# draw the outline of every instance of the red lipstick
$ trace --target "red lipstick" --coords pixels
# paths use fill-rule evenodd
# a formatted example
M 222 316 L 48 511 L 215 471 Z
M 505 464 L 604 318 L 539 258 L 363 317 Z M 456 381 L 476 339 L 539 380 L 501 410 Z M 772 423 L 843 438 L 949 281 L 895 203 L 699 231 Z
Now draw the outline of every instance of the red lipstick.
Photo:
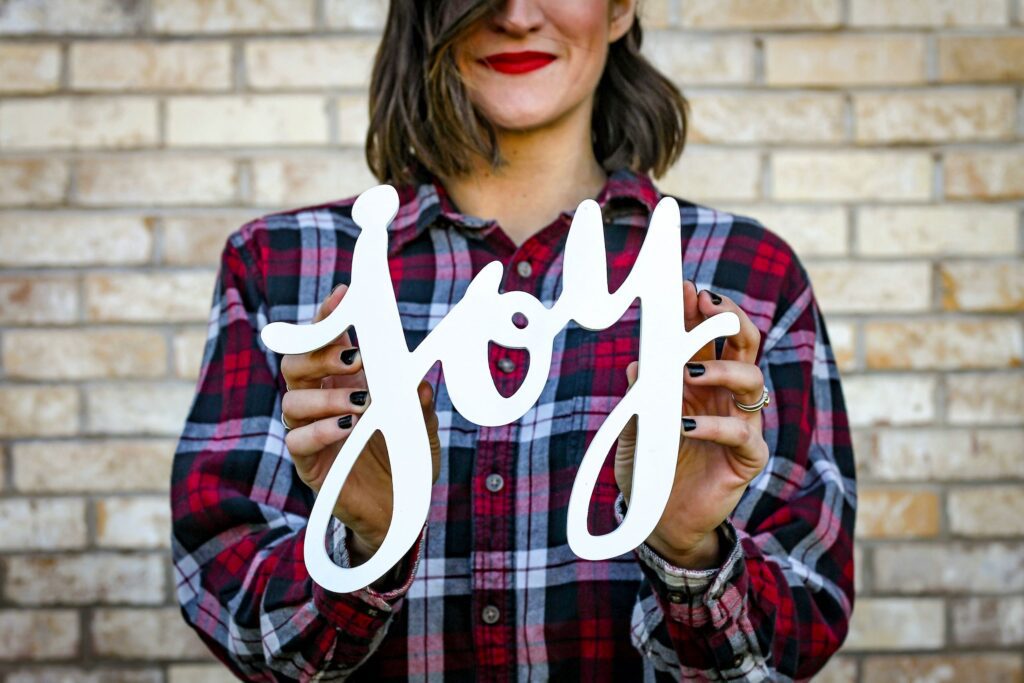
M 549 53 L 534 51 L 522 51 L 520 52 L 508 52 L 492 54 L 477 61 L 499 72 L 509 74 L 524 74 L 542 68 L 557 58 Z

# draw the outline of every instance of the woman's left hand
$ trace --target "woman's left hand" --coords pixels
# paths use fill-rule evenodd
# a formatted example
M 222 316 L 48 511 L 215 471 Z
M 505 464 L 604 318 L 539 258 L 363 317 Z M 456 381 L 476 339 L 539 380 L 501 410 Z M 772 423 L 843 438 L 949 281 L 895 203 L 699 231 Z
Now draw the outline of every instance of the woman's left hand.
M 683 290 L 686 330 L 692 329 L 706 318 L 725 311 L 733 311 L 740 318 L 740 332 L 726 339 L 721 359 L 715 359 L 715 342 L 711 341 L 687 364 L 681 428 L 697 425 L 683 432 L 671 494 L 661 519 L 646 543 L 669 562 L 685 568 L 700 569 L 718 566 L 720 549 L 716 529 L 732 513 L 749 483 L 766 465 L 770 453 L 762 432 L 761 411 L 746 412 L 736 406 L 732 398 L 747 405 L 760 402 L 764 385 L 763 374 L 755 362 L 762 334 L 739 306 L 727 297 L 715 295 L 718 304 L 707 289 L 699 293 L 692 282 L 685 280 Z M 614 463 L 616 481 L 628 504 L 632 480 L 636 435 L 635 415 L 619 436 Z M 633 361 L 626 368 L 629 385 L 636 381 L 639 361 Z

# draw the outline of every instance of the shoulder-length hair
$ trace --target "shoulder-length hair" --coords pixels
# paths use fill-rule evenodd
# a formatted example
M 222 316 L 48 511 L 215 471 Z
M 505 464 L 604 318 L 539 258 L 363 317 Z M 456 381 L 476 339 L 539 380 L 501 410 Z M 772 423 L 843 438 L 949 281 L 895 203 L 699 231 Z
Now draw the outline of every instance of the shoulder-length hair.
M 459 176 L 469 171 L 471 154 L 488 160 L 495 169 L 505 163 L 498 148 L 496 131 L 471 102 L 463 86 L 453 53 L 453 44 L 477 22 L 502 5 L 502 0 L 391 0 L 387 20 L 372 72 L 369 99 L 370 119 L 365 148 L 368 165 L 380 182 L 400 184 L 414 180 L 420 168 L 441 176 Z M 626 166 L 636 172 L 660 176 L 682 155 L 687 131 L 688 103 L 676 86 L 640 54 L 642 32 L 638 16 L 627 34 L 610 46 L 607 62 L 596 92 L 592 120 L 592 141 L 596 159 L 608 172 Z

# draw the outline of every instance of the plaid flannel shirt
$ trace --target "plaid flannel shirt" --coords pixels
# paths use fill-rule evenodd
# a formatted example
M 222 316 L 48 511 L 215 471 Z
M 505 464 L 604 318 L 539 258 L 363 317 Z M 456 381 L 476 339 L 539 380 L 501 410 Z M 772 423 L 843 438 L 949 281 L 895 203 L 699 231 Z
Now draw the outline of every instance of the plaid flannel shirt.
M 270 321 L 309 322 L 334 286 L 348 281 L 357 227 L 351 219 L 353 198 L 259 217 L 232 234 L 224 249 L 197 392 L 174 459 L 171 494 L 176 591 L 185 619 L 234 673 L 252 681 L 361 680 L 786 680 L 807 678 L 819 670 L 846 637 L 853 601 L 852 542 L 856 496 L 853 455 L 840 381 L 826 328 L 805 270 L 788 244 L 753 219 L 680 200 L 684 277 L 734 299 L 763 334 L 757 358 L 773 400 L 761 413 L 771 459 L 721 528 L 722 566 L 701 572 L 674 567 L 646 546 L 599 563 L 577 558 L 568 548 L 565 528 L 567 504 L 579 462 L 597 429 L 628 388 L 624 367 L 638 356 L 639 303 L 608 330 L 592 331 L 571 323 L 555 338 L 551 373 L 537 404 L 513 424 L 479 428 L 452 409 L 439 363 L 426 376 L 435 388 L 442 454 L 427 524 L 390 587 L 336 595 L 313 583 L 304 567 L 302 547 L 314 495 L 298 478 L 282 437 L 280 357 L 263 346 L 257 332 Z M 438 181 L 428 178 L 400 188 L 401 210 L 390 229 L 389 262 L 407 341 L 413 349 L 462 296 L 474 275 L 496 258 L 506 266 L 502 290 L 523 289 L 550 307 L 560 294 L 562 254 L 572 212 L 565 213 L 517 247 L 496 223 L 460 214 Z M 612 174 L 597 199 L 604 215 L 610 289 L 622 284 L 638 253 L 659 192 L 647 176 L 621 170 Z M 624 512 L 609 458 L 592 498 L 591 532 L 611 531 Z M 489 358 L 495 386 L 509 396 L 527 373 L 526 351 L 492 345 Z M 334 519 L 324 542 L 336 563 L 347 564 L 346 529 Z

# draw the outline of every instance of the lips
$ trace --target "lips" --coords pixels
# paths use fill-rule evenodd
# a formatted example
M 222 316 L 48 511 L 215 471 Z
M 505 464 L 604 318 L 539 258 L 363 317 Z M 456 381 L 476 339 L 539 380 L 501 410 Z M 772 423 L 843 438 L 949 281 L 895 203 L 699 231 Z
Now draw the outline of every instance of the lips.
M 556 59 L 555 55 L 548 53 L 536 51 L 522 51 L 520 52 L 513 52 L 497 53 L 478 60 L 483 64 L 499 72 L 509 74 L 524 74 L 542 68 Z

